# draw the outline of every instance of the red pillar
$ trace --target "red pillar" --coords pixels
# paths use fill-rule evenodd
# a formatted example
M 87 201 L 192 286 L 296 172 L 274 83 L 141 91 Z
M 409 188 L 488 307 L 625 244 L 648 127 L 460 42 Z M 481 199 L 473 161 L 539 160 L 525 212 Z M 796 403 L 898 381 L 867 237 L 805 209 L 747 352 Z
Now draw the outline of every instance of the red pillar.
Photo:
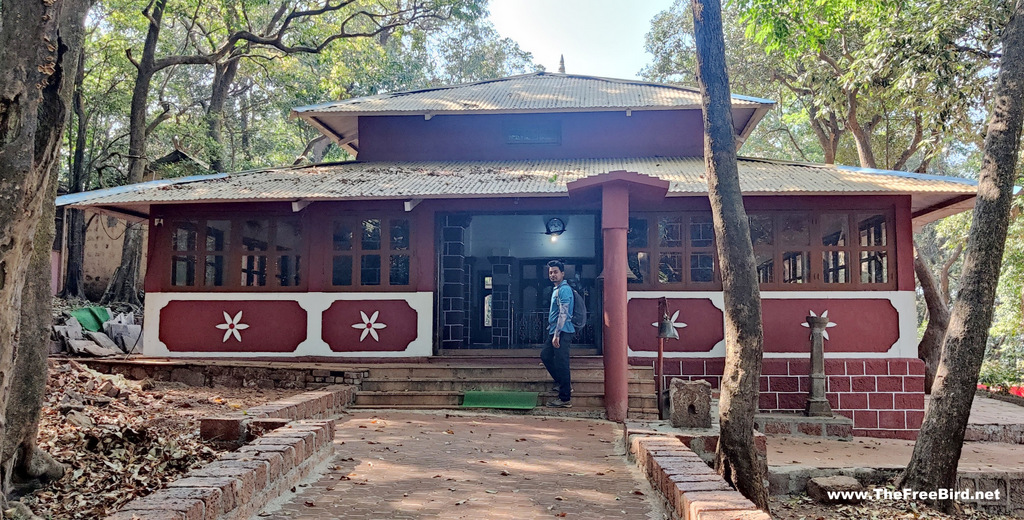
M 610 183 L 603 186 L 602 199 L 603 273 L 604 277 L 603 316 L 604 395 L 607 417 L 610 421 L 623 422 L 627 418 L 628 398 L 627 305 L 627 238 L 629 207 L 629 191 L 626 185 L 619 183 Z

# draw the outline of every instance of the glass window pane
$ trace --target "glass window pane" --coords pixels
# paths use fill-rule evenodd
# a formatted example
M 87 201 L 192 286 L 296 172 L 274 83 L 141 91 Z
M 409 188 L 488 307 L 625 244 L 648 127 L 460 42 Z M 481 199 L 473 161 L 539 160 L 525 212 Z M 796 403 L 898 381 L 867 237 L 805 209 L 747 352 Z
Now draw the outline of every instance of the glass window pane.
M 408 250 L 410 246 L 410 221 L 405 219 L 400 220 L 390 220 L 390 245 L 391 250 Z
M 887 283 L 888 279 L 887 264 L 887 253 L 884 251 L 864 251 L 860 253 L 860 261 L 861 283 Z
M 774 256 L 772 251 L 763 251 L 755 250 L 754 252 L 755 260 L 759 283 L 775 283 L 774 268 Z
M 206 237 L 206 251 L 225 251 L 229 249 L 229 245 L 231 225 L 231 221 L 227 220 L 207 220 Z
M 681 247 L 683 244 L 683 217 L 668 217 L 664 216 L 659 218 L 658 226 L 659 228 L 659 243 L 661 247 Z
M 241 259 L 241 278 L 240 282 L 242 286 L 266 286 L 267 264 L 267 257 L 264 255 L 243 255 Z
M 286 255 L 278 257 L 278 271 L 276 276 L 279 281 L 280 286 L 285 287 L 291 287 L 300 285 L 301 281 L 300 271 L 301 269 L 301 255 Z
M 360 260 L 361 276 L 361 285 L 381 285 L 381 259 L 380 255 L 363 255 Z
M 808 280 L 809 266 L 809 252 L 788 251 L 783 253 L 782 262 L 782 283 L 806 283 Z
M 367 219 L 362 222 L 362 234 L 361 247 L 363 251 L 374 250 L 379 250 L 381 247 L 381 219 Z
M 336 221 L 333 224 L 333 250 L 338 251 L 348 251 L 352 250 L 353 244 L 353 234 L 352 227 L 348 222 Z
M 390 272 L 389 281 L 390 285 L 409 285 L 410 281 L 410 257 L 407 255 L 391 255 L 390 260 Z
M 243 223 L 242 230 L 242 242 L 243 250 L 248 251 L 267 251 L 269 238 L 269 221 L 264 219 L 248 220 Z
M 627 260 L 628 266 L 634 278 L 627 279 L 627 283 L 643 283 L 648 277 L 650 270 L 650 264 L 649 253 L 642 251 L 632 251 L 628 253 Z
M 779 234 L 780 242 L 785 245 L 810 245 L 810 235 L 808 218 L 803 215 L 783 215 L 780 219 L 780 232 Z
M 751 239 L 754 246 L 763 245 L 771 245 L 773 242 L 773 218 L 769 215 L 748 215 L 748 220 L 750 228 Z
M 207 255 L 206 258 L 204 285 L 210 287 L 217 287 L 225 285 L 225 277 L 226 257 L 223 255 Z
M 627 234 L 627 248 L 644 248 L 648 247 L 648 220 L 644 218 L 637 218 L 631 217 L 629 220 L 629 228 Z
M 703 215 L 699 216 L 692 216 L 690 219 L 690 243 L 691 247 L 709 247 L 713 244 L 714 234 L 712 219 L 711 215 Z
M 681 253 L 661 253 L 659 263 L 659 283 L 681 283 L 683 280 L 683 257 Z
M 339 286 L 348 286 L 352 285 L 353 264 L 351 256 L 336 256 L 333 258 L 332 279 L 332 285 Z
M 174 223 L 174 227 L 172 231 L 172 250 L 177 251 L 192 251 L 196 250 L 198 221 L 180 221 Z
M 860 246 L 883 246 L 887 245 L 886 228 L 886 219 L 884 215 L 876 214 L 870 215 L 858 215 L 858 227 L 860 238 Z
M 712 282 L 714 274 L 714 258 L 712 254 L 708 253 L 692 253 L 690 256 L 690 281 L 695 283 Z
M 299 220 L 288 219 L 278 221 L 276 225 L 275 245 L 277 251 L 300 251 L 302 233 L 301 224 Z
M 821 238 L 823 246 L 844 246 L 848 245 L 849 221 L 847 214 L 823 214 L 820 219 L 821 227 Z
M 850 278 L 848 260 L 848 253 L 844 251 L 822 251 L 822 278 L 825 283 L 850 283 Z
M 192 255 L 172 256 L 171 286 L 191 286 L 195 285 L 195 279 L 196 257 Z

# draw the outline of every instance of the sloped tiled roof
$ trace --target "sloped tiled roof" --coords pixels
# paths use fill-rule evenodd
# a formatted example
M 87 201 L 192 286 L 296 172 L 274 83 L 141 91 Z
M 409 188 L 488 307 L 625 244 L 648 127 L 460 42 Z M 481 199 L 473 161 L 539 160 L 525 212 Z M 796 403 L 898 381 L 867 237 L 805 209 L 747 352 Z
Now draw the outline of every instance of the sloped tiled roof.
M 566 196 L 567 182 L 616 170 L 632 171 L 670 181 L 669 196 L 701 195 L 707 191 L 703 158 L 623 158 L 614 159 L 418 162 L 349 162 L 301 167 L 271 169 L 199 178 L 190 182 L 152 186 L 140 185 L 134 190 L 99 190 L 85 201 L 79 193 L 75 206 L 137 206 L 158 203 L 238 202 L 244 201 L 351 200 L 427 198 L 533 197 Z M 977 188 L 974 182 L 961 179 L 876 170 L 748 159 L 740 159 L 739 164 L 742 190 L 748 195 L 861 194 L 913 194 L 924 202 L 974 194 Z
M 310 113 L 373 114 L 378 113 L 422 113 L 541 111 L 600 109 L 699 108 L 701 101 L 698 89 L 639 81 L 540 72 L 460 85 L 377 95 L 296 108 L 293 112 L 299 115 Z M 741 96 L 733 96 L 733 106 L 757 107 L 774 105 L 773 101 Z

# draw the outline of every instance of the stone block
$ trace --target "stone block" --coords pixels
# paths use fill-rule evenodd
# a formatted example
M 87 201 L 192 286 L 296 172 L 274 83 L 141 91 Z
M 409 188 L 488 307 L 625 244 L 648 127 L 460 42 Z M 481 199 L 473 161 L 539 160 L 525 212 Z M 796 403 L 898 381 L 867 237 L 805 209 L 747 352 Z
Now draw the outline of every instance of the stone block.
M 272 431 L 285 426 L 290 422 L 287 419 L 262 417 L 253 419 L 249 423 L 249 431 L 251 436 L 256 437 L 261 436 L 268 432 Z
M 829 493 L 835 493 L 850 492 L 854 493 L 863 491 L 863 487 L 857 479 L 847 476 L 832 476 L 828 477 L 817 477 L 809 479 L 807 483 L 807 495 L 818 502 L 828 504 L 835 504 L 840 503 L 853 504 L 860 503 L 862 500 L 856 497 L 837 497 L 833 498 L 829 496 Z
M 673 426 L 680 428 L 711 428 L 711 384 L 705 380 L 691 381 L 685 381 L 677 378 L 672 380 L 669 392 L 670 408 L 670 419 Z
M 184 383 L 190 386 L 206 386 L 206 378 L 204 373 L 200 370 L 194 370 L 187 368 L 175 368 L 171 370 L 170 379 L 171 381 Z
M 205 417 L 200 420 L 200 436 L 203 441 L 231 444 L 238 446 L 247 442 L 249 435 L 249 429 L 248 425 L 251 419 L 248 417 L 240 414 L 238 415 Z
M 754 504 L 737 491 L 701 491 L 682 494 L 684 499 L 676 505 L 676 511 L 680 518 L 687 519 L 699 519 L 701 514 L 707 514 L 712 511 L 727 511 L 731 513 L 738 511 L 749 511 L 755 509 Z
M 205 520 L 217 520 L 221 514 L 227 513 L 220 510 L 223 500 L 222 494 L 220 490 L 216 488 L 171 488 L 158 491 L 159 496 L 179 500 L 198 500 L 204 502 L 205 516 Z
M 764 512 L 759 510 L 746 510 L 742 511 L 703 511 L 698 514 L 694 520 L 771 520 L 771 516 Z
M 253 488 L 246 489 L 240 479 L 226 477 L 197 477 L 187 476 L 168 483 L 168 489 L 179 488 L 214 488 L 221 492 L 221 499 L 220 511 L 232 511 L 239 503 L 243 503 L 253 496 Z
M 104 520 L 187 520 L 183 513 L 172 511 L 167 511 L 155 510 L 153 511 L 122 511 L 106 517 Z
M 165 511 L 178 513 L 183 520 L 207 520 L 204 501 L 191 498 L 172 498 L 161 493 L 157 493 L 143 498 L 131 501 L 121 509 L 126 512 L 134 512 L 144 518 L 148 518 L 150 511 Z
M 295 448 L 289 445 L 253 444 L 249 445 L 243 446 L 237 451 L 244 453 L 253 453 L 254 459 L 256 454 L 271 453 L 276 453 L 280 455 L 281 459 L 281 466 L 280 473 L 287 473 L 302 460 L 296 458 L 296 452 Z

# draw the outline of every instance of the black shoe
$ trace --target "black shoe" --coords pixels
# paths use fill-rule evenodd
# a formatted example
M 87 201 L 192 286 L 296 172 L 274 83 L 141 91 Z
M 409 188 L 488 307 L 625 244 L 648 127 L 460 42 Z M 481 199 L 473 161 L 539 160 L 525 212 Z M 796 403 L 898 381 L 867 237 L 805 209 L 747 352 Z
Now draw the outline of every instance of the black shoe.
M 558 408 L 571 408 L 572 406 L 571 401 L 563 401 L 559 398 L 550 399 L 546 404 L 547 407 Z
M 559 392 L 561 387 L 559 384 L 555 384 L 551 389 L 551 391 L 557 393 Z M 575 389 L 571 388 L 570 391 L 572 391 Z

